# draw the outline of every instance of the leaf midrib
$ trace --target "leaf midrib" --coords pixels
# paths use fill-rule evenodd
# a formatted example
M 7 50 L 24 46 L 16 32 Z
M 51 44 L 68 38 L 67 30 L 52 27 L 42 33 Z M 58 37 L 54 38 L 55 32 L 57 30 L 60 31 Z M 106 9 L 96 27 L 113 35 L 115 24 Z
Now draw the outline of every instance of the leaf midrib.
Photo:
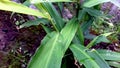
M 54 46 L 52 46 L 51 50 L 48 56 L 49 56 L 47 61 L 46 62 L 45 68 L 49 68 L 47 66 L 51 58 L 53 51 L 54 51 L 55 45 L 59 37 L 59 34 L 58 34 L 55 39 L 55 42 L 53 44 Z

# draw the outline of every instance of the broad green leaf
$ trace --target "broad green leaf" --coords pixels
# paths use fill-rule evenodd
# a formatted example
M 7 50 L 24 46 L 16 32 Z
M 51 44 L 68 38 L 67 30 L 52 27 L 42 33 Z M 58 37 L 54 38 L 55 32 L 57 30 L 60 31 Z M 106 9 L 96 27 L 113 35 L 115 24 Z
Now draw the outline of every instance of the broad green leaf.
M 74 19 L 70 20 L 66 26 L 66 27 L 63 28 L 60 33 L 63 35 L 65 44 L 64 51 L 65 52 L 69 46 L 71 42 L 74 37 L 79 26 L 79 24 L 76 18 L 72 18 Z M 74 24 L 73 25 L 73 23 L 74 23 Z
M 59 3 L 56 4 L 60 7 L 59 8 L 61 13 L 62 13 L 64 6 L 64 4 L 59 2 Z
M 51 21 L 53 25 L 54 23 L 55 25 L 59 31 L 62 29 L 65 23 L 62 18 L 58 12 L 52 4 L 53 3 L 44 3 L 44 5 L 50 15 L 52 19 Z
M 82 5 L 85 7 L 92 7 L 99 4 L 107 2 L 111 2 L 112 3 L 118 7 L 120 8 L 120 2 L 117 0 L 89 0 L 85 1 L 86 2 Z
M 101 68 L 110 68 L 106 61 L 104 59 L 101 55 L 102 54 L 100 54 L 94 49 L 90 50 L 92 51 L 87 51 L 87 52 L 94 60 L 100 67 Z
M 20 13 L 27 14 L 31 15 L 38 16 L 45 18 L 47 18 L 47 17 L 46 13 L 42 13 L 36 10 L 34 10 L 25 6 L 21 4 L 18 4 L 14 2 L 6 0 L 0 0 L 0 10 L 4 10 L 9 11 Z
M 84 45 L 84 37 L 82 29 L 81 29 L 79 25 L 78 30 L 76 34 L 76 37 L 80 43 L 80 44 Z
M 29 7 L 31 5 L 29 1 L 30 0 L 27 0 L 22 4 Z
M 78 17 L 79 22 L 80 21 L 85 20 L 83 18 L 85 17 L 86 13 L 84 9 L 83 10 L 79 10 Z
M 39 4 L 34 4 L 34 5 L 40 12 L 44 13 L 44 12 L 48 13 L 47 9 L 46 9 L 42 3 L 37 3 Z
M 97 50 L 102 57 L 106 60 L 107 60 L 120 61 L 120 53 L 118 52 L 114 52 L 110 50 Z
M 30 2 L 34 4 L 35 3 L 48 2 L 73 2 L 73 0 L 30 0 Z
M 54 7 L 52 3 L 38 3 L 40 4 L 35 4 L 36 7 L 42 12 L 48 12 L 51 17 L 51 23 L 56 30 L 60 31 L 63 27 L 65 23 L 60 15 L 57 11 L 55 7 Z M 44 11 L 41 11 L 42 8 Z
M 93 19 L 90 20 L 81 24 L 81 30 L 85 32 L 85 31 L 89 29 L 93 22 Z
M 46 19 L 42 18 L 38 18 L 38 19 L 26 22 L 21 25 L 20 24 L 20 28 L 33 26 L 37 25 L 44 24 L 44 25 L 49 23 L 50 22 Z
M 42 46 L 46 44 L 52 37 L 53 39 L 53 36 L 57 34 L 56 33 L 55 31 L 52 32 L 47 34 L 42 41 L 40 46 Z
M 76 32 L 78 27 L 78 22 L 77 24 L 76 19 L 72 19 L 69 23 L 68 21 L 68 24 L 64 27 L 60 33 L 58 32 L 53 33 L 47 37 L 44 38 L 40 46 L 37 50 L 33 57 L 32 58 L 28 66 L 28 68 L 60 68 L 62 59 L 65 53 L 65 52 L 69 46 Z
M 84 4 L 82 5 L 85 7 L 92 7 L 99 4 L 111 1 L 109 0 L 86 0 Z
M 53 35 L 55 36 L 53 37 L 44 44 L 46 45 L 41 45 L 41 46 L 38 50 L 33 57 L 31 62 L 28 67 L 29 68 L 60 68 L 60 66 L 61 62 L 60 64 L 61 58 L 60 60 L 61 56 L 62 54 L 63 56 L 63 51 L 62 51 L 64 43 L 61 41 L 63 39 L 61 34 L 61 37 L 59 33 L 57 33 Z
M 90 15 L 96 17 L 100 17 L 104 16 L 100 10 L 98 10 L 91 8 L 85 8 L 84 10 Z
M 70 48 L 76 58 L 79 62 L 80 63 L 85 64 L 83 65 L 87 68 L 101 68 L 99 66 L 92 57 L 91 57 L 86 53 L 87 49 L 82 45 L 76 44 L 74 44 L 70 46 Z
M 120 68 L 120 63 L 118 62 L 112 61 L 108 61 L 108 63 L 109 65 L 114 67 L 115 68 Z
M 103 42 L 107 42 L 108 44 L 109 41 L 106 37 L 112 34 L 113 32 L 108 33 L 102 34 L 94 38 L 87 46 L 87 48 L 93 47 L 92 46 L 97 44 L 98 43 Z
M 109 66 L 104 59 L 100 56 L 98 52 L 94 50 L 89 50 L 82 45 L 78 44 L 74 44 L 70 46 L 70 48 L 74 55 L 76 57 L 79 62 L 80 63 L 85 64 L 83 65 L 87 68 L 111 68 Z

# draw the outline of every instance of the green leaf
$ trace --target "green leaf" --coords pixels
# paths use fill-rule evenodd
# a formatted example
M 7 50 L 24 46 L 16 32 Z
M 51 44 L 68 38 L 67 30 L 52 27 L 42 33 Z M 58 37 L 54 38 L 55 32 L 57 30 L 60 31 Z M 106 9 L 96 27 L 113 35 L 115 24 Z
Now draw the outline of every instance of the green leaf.
M 37 16 L 44 17 L 42 18 L 47 18 L 47 17 L 46 13 L 42 13 L 36 10 L 34 10 L 30 8 L 28 8 L 28 7 L 21 4 L 18 4 L 14 2 L 6 0 L 0 0 L 0 10 L 13 11 L 14 12 L 26 14 Z
M 90 50 L 92 51 L 87 51 L 87 52 L 96 62 L 100 67 L 101 68 L 110 68 L 106 61 L 104 59 L 101 55 L 102 54 L 100 54 L 94 49 Z
M 59 31 L 62 29 L 65 23 L 60 15 L 53 5 L 50 3 L 44 3 L 44 5 L 49 13 L 52 19 L 53 20 L 51 20 L 54 25 L 55 23 L 55 25 Z
M 59 8 L 61 13 L 62 13 L 64 6 L 64 4 L 60 2 L 56 4 L 60 7 Z
M 66 27 L 63 28 L 60 33 L 63 35 L 64 39 L 63 43 L 64 42 L 65 42 L 64 53 L 66 51 L 70 44 L 75 35 L 77 30 L 79 26 L 79 24 L 76 18 L 72 18 L 74 19 L 70 20 L 66 26 Z
M 41 25 L 47 34 L 53 32 L 51 31 L 53 30 L 48 27 L 42 24 Z
M 70 48 L 74 55 L 77 59 L 79 62 L 80 63 L 85 64 L 83 65 L 87 68 L 101 68 L 99 66 L 92 57 L 89 56 L 86 52 L 87 49 L 82 45 L 76 44 L 74 44 L 70 46 Z
M 60 15 L 56 9 L 53 5 L 52 3 L 39 3 L 34 5 L 40 10 L 38 11 L 44 12 L 48 12 L 50 17 L 51 17 L 51 22 L 49 22 L 53 25 L 54 29 L 57 29 L 55 30 L 60 31 L 63 27 L 65 23 Z
M 28 6 L 30 6 L 31 5 L 29 1 L 30 0 L 26 0 L 23 4 L 23 5 Z
M 109 66 L 104 59 L 100 56 L 98 52 L 94 50 L 89 50 L 82 45 L 78 44 L 74 44 L 70 46 L 70 48 L 74 55 L 76 57 L 79 62 L 80 63 L 85 64 L 83 65 L 87 68 L 111 68 Z
M 100 10 L 98 10 L 91 8 L 85 8 L 84 10 L 90 15 L 98 18 L 99 17 L 100 17 L 104 16 Z
M 97 44 L 98 43 L 103 42 L 107 42 L 108 44 L 109 41 L 106 37 L 113 33 L 113 32 L 108 33 L 102 34 L 94 38 L 87 46 L 87 48 L 93 47 L 92 46 Z
M 120 63 L 119 62 L 109 61 L 108 60 L 108 64 L 114 67 L 115 68 L 120 68 Z
M 35 3 L 48 2 L 73 2 L 73 0 L 30 0 L 30 2 L 34 4 Z
M 82 5 L 85 7 L 92 7 L 99 4 L 111 1 L 109 0 L 86 0 L 84 4 Z
M 34 57 L 33 57 L 31 62 L 29 66 L 27 67 L 30 68 L 42 68 L 40 67 L 45 68 L 60 68 L 60 66 L 61 62 L 60 64 L 61 58 L 60 60 L 61 56 L 62 54 L 63 56 L 63 50 L 62 52 L 63 46 L 64 43 L 61 41 L 59 41 L 63 39 L 62 36 L 61 37 L 59 33 L 57 33 L 53 35 L 55 36 L 46 42 L 48 43 L 45 43 L 45 45 L 41 45 L 41 46 L 35 54 Z
M 114 52 L 110 50 L 97 50 L 102 57 L 106 60 L 119 61 L 120 61 L 120 53 L 118 52 Z
M 82 5 L 85 7 L 92 7 L 99 4 L 107 2 L 111 2 L 112 3 L 118 7 L 120 7 L 120 2 L 116 0 L 89 0 L 85 1 L 86 2 Z
M 78 42 L 83 45 L 84 45 L 84 37 L 82 29 L 81 29 L 79 25 L 78 30 L 75 37 L 77 42 Z M 73 41 L 74 41 L 74 40 L 73 39 Z
M 37 25 L 44 24 L 44 25 L 49 23 L 50 22 L 46 19 L 42 18 L 38 18 L 38 19 L 26 22 L 21 25 L 20 24 L 20 28 L 33 26 Z
M 78 22 L 77 24 L 76 19 L 72 19 L 69 23 L 68 21 L 68 24 L 64 27 L 60 33 L 58 32 L 53 33 L 48 36 L 44 38 L 39 48 L 38 48 L 36 52 L 32 58 L 28 66 L 28 68 L 60 68 L 62 59 L 64 55 L 65 52 L 69 46 L 76 32 L 78 27 Z
M 86 13 L 84 9 L 83 10 L 79 10 L 78 17 L 79 22 L 80 21 L 83 20 L 84 16 L 85 18 Z
M 93 23 L 93 19 L 90 20 L 81 24 L 81 30 L 84 31 L 88 30 L 92 24 Z

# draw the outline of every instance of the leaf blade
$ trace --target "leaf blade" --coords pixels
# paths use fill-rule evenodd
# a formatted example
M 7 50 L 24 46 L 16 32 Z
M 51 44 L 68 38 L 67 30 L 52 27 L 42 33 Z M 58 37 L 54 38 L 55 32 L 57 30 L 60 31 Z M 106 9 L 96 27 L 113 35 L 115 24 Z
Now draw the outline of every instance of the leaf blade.
M 78 44 L 74 44 L 70 46 L 70 48 L 74 55 L 77 59 L 79 62 L 80 63 L 84 64 L 86 68 L 100 68 L 98 64 L 86 53 L 86 48 L 82 45 Z
M 78 44 L 72 44 L 70 47 L 70 48 L 74 55 L 77 59 L 79 62 L 80 63 L 84 64 L 86 68 L 110 68 L 106 61 L 102 58 L 96 50 L 89 50 L 82 45 Z
M 82 5 L 85 7 L 92 7 L 99 4 L 106 2 L 109 2 L 111 0 L 88 0 Z
M 30 0 L 31 3 L 36 3 L 49 2 L 73 2 L 73 0 L 44 0 L 46 1 L 42 0 Z
M 46 25 L 44 24 L 48 24 L 49 21 L 46 19 L 42 18 L 38 18 L 38 19 L 30 21 L 24 23 L 19 26 L 21 28 L 33 26 L 42 24 Z
M 63 55 L 64 57 L 65 52 L 69 46 L 76 32 L 78 27 L 78 23 L 74 23 L 76 22 L 76 19 L 71 20 L 73 21 L 68 22 L 68 24 L 62 29 L 61 33 L 57 32 L 56 34 L 56 32 L 51 35 L 49 36 L 51 37 L 44 37 L 46 38 L 42 40 L 45 40 L 41 43 L 41 47 L 39 47 L 39 48 L 36 52 L 34 56 L 32 58 L 28 66 L 28 68 L 60 68 L 61 63 L 62 59 Z M 68 35 L 68 33 L 70 37 L 69 38 L 67 37 Z M 68 28 L 71 28 L 69 31 Z M 66 31 L 67 29 L 67 33 Z M 70 33 L 72 34 L 69 34 Z
M 102 57 L 106 60 L 119 61 L 120 61 L 120 53 L 109 50 L 105 50 L 101 49 L 99 50 L 97 50 Z
M 46 18 L 46 14 L 44 12 L 43 14 L 36 10 L 34 10 L 25 6 L 21 4 L 18 4 L 14 2 L 5 0 L 0 0 L 0 10 L 13 11 L 14 12 L 26 14 L 37 16 L 42 16 L 40 17 Z
M 93 47 L 92 46 L 97 44 L 98 43 L 103 42 L 107 42 L 108 44 L 109 41 L 106 37 L 113 33 L 114 32 L 108 32 L 110 33 L 105 33 L 98 36 L 93 39 L 87 46 L 87 48 Z

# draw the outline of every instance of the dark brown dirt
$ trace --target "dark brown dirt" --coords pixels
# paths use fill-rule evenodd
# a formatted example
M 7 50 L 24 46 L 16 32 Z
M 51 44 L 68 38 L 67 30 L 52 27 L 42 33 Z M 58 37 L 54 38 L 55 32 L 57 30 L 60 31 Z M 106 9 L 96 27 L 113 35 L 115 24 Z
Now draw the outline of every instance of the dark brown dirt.
M 20 21 L 26 22 L 28 20 L 28 16 L 27 15 L 17 14 L 13 14 L 12 16 L 11 12 L 1 11 L 0 12 L 0 68 L 9 68 L 7 67 L 16 68 L 26 68 L 28 62 L 30 58 L 34 53 L 36 49 L 40 44 L 41 41 L 46 34 L 42 28 L 40 27 L 42 26 L 35 26 L 34 28 L 34 26 L 27 28 L 22 29 L 18 29 L 18 26 L 15 25 L 16 20 L 17 21 L 21 22 Z

